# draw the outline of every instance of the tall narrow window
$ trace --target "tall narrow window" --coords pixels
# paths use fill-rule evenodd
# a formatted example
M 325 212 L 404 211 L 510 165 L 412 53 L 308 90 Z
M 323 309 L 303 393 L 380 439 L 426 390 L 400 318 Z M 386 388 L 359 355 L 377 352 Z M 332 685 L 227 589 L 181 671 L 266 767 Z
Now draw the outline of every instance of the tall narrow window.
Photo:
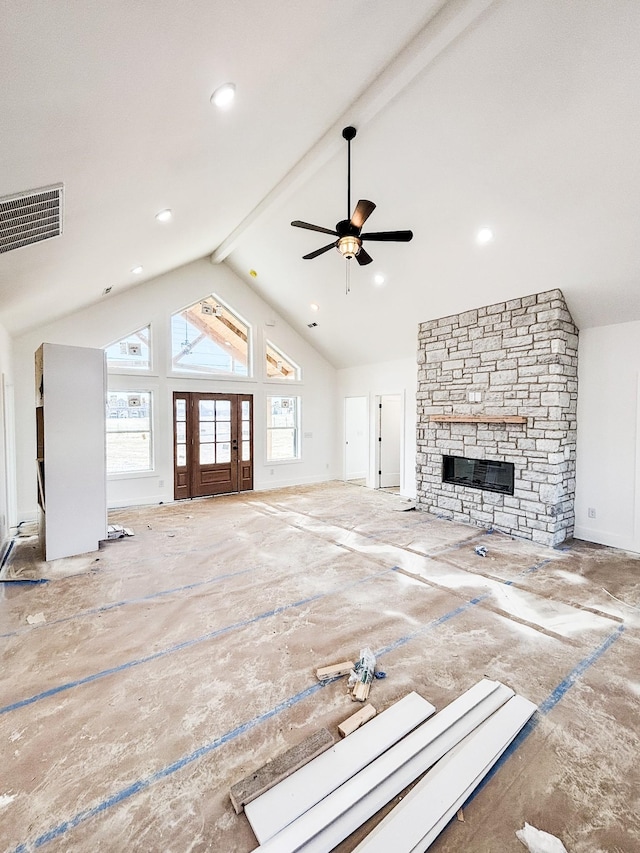
M 151 416 L 151 392 L 126 392 L 109 392 L 107 402 L 106 439 L 107 455 L 107 474 L 151 471 L 153 467 Z
M 249 326 L 212 295 L 196 303 L 173 315 L 171 319 L 172 359 L 172 366 L 174 370 L 182 372 L 248 376 L 249 372 Z
M 135 370 L 150 370 L 151 366 L 150 357 L 150 326 L 146 326 L 105 347 L 107 363 L 108 368 Z
M 267 461 L 288 461 L 300 458 L 300 444 L 299 440 L 300 420 L 300 398 L 287 396 L 267 396 Z
M 270 342 L 266 342 L 266 372 L 267 378 L 272 379 L 299 380 L 301 375 L 300 367 L 296 363 Z

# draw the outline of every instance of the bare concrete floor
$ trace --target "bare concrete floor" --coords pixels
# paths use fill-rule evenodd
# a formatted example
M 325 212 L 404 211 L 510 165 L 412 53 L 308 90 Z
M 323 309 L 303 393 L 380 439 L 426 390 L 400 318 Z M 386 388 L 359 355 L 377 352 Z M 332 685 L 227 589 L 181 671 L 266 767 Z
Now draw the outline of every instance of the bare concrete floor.
M 227 797 L 230 785 L 323 725 L 332 730 L 355 709 L 342 680 L 320 687 L 314 677 L 315 667 L 356 655 L 364 644 L 375 650 L 388 678 L 373 683 L 370 700 L 380 711 L 413 689 L 440 708 L 485 675 L 503 681 L 541 708 L 496 773 L 464 809 L 465 822 L 453 821 L 431 848 L 439 853 L 515 853 L 524 849 L 514 835 L 525 820 L 562 838 L 570 853 L 632 853 L 640 851 L 639 704 L 640 557 L 578 541 L 556 551 L 409 510 L 402 498 L 342 483 L 217 498 L 113 513 L 109 521 L 134 528 L 135 537 L 105 543 L 97 554 L 49 563 L 38 562 L 33 537 L 17 540 L 7 570 L 15 577 L 50 578 L 45 584 L 0 584 L 0 850 L 213 852 L 247 853 L 257 846 L 244 815 L 236 816 Z M 362 830 L 336 849 L 350 852 L 364 834 Z M 478 544 L 488 547 L 487 558 L 474 554 Z

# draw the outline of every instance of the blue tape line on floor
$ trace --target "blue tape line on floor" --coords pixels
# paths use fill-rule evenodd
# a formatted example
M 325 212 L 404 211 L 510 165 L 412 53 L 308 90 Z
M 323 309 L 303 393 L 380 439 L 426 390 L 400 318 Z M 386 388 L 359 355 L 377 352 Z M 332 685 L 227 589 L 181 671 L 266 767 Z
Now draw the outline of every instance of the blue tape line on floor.
M 624 626 L 620 625 L 591 653 L 576 665 L 566 677 L 556 687 L 539 706 L 537 710 L 476 788 L 467 801 L 468 804 L 479 793 L 498 770 L 539 725 L 541 721 L 564 697 L 568 691 L 579 679 L 620 637 L 624 632 Z
M 229 573 L 178 587 L 163 590 L 140 597 L 123 600 L 80 612 L 74 615 L 54 620 L 41 624 L 18 629 L 14 631 L 0 635 L 0 639 L 7 638 L 31 631 L 50 627 L 88 616 L 95 615 L 127 605 L 145 602 L 158 598 L 193 589 L 245 574 L 256 570 L 254 567 L 236 572 Z
M 170 765 L 143 779 L 135 782 L 93 807 L 80 812 L 72 818 L 47 831 L 31 842 L 21 843 L 12 853 L 26 853 L 60 837 L 70 830 L 89 819 L 96 816 L 136 794 L 145 790 L 153 784 L 167 777 L 232 740 L 317 692 L 332 682 L 327 681 L 317 683 L 275 706 L 268 711 L 239 726 Z
M 314 684 L 292 697 L 280 703 L 261 715 L 239 726 L 174 763 L 141 780 L 123 789 L 90 809 L 85 810 L 41 835 L 32 842 L 24 842 L 10 853 L 23 853 L 40 847 L 89 819 L 98 815 L 113 806 L 148 788 L 153 783 L 169 776 L 182 768 L 279 713 L 291 707 L 339 679 L 335 678 Z M 474 599 L 431 622 L 421 630 L 402 638 L 376 653 L 382 655 L 397 648 L 422 633 L 447 621 L 482 600 Z M 393 570 L 386 570 L 370 577 L 375 577 Z
M 291 609 L 306 605 L 336 593 L 340 593 L 392 571 L 392 569 L 385 569 L 350 584 L 340 584 L 325 592 L 278 607 L 237 623 L 232 624 L 208 633 L 199 637 L 188 640 L 147 656 L 92 674 L 83 678 L 54 687 L 35 695 L 0 708 L 0 715 L 6 714 L 63 692 L 114 674 L 151 662 L 201 643 L 206 642 L 235 630 L 243 628 Z
M 172 774 L 283 711 L 288 709 L 337 680 L 333 679 L 315 684 L 275 706 L 268 711 L 239 726 L 181 759 L 149 776 L 130 785 L 90 809 L 85 810 L 41 835 L 33 841 L 20 844 L 10 853 L 27 853 L 63 835 L 69 830 L 146 789 L 155 782 L 168 777 Z M 625 629 L 620 625 L 598 648 L 576 666 L 554 690 L 540 707 L 539 714 L 546 714 L 556 705 L 580 676 L 603 655 Z M 483 600 L 484 596 L 472 600 L 429 623 L 427 627 L 435 627 L 458 615 Z M 536 715 L 524 728 L 495 766 L 495 771 L 536 725 Z M 425 631 L 421 630 L 402 638 L 379 651 L 380 656 L 399 647 Z M 468 803 L 490 776 L 488 776 L 470 798 Z

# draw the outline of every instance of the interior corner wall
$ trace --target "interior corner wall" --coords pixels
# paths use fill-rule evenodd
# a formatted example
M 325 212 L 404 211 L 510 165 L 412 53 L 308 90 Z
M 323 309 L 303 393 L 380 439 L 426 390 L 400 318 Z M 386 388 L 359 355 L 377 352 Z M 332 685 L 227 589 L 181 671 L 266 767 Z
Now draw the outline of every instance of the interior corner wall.
M 13 508 L 15 500 L 15 472 L 13 446 L 14 431 L 13 426 L 13 375 L 10 336 L 4 327 L 0 324 L 0 558 L 10 539 L 10 527 L 16 525 Z
M 576 515 L 575 534 L 577 538 L 640 553 L 640 321 L 581 330 L 579 345 L 579 373 L 576 487 L 575 511 Z
M 416 446 L 415 441 L 416 425 L 417 362 L 415 358 L 410 358 L 337 370 L 337 383 L 341 422 L 341 453 L 339 461 L 342 479 L 344 478 L 345 464 L 344 452 L 345 444 L 345 422 L 344 401 L 346 397 L 367 397 L 369 414 L 370 454 L 367 478 L 367 486 L 373 488 L 377 485 L 376 470 L 376 420 L 375 403 L 377 397 L 385 395 L 401 395 L 403 402 L 403 419 L 400 494 L 408 498 L 416 498 Z
M 108 507 L 169 502 L 173 500 L 173 451 L 172 396 L 174 391 L 213 392 L 252 394 L 254 398 L 254 486 L 256 490 L 325 481 L 340 475 L 335 450 L 336 396 L 336 370 L 226 265 L 214 265 L 205 258 L 119 293 L 110 294 L 99 302 L 55 322 L 33 329 L 14 340 L 13 355 L 15 390 L 17 483 L 17 510 L 19 521 L 36 518 L 34 352 L 42 342 L 101 348 L 149 324 L 151 329 L 152 370 L 143 374 L 109 373 L 109 390 L 139 391 L 150 390 L 153 395 L 153 434 L 155 463 L 153 472 L 129 476 L 117 475 L 108 478 Z M 174 373 L 171 368 L 170 315 L 214 292 L 251 326 L 253 341 L 253 376 L 221 378 Z M 266 397 L 280 394 L 301 396 L 301 459 L 290 462 L 267 462 L 266 457 Z M 266 375 L 265 342 L 267 338 L 303 368 L 301 382 L 270 380 Z

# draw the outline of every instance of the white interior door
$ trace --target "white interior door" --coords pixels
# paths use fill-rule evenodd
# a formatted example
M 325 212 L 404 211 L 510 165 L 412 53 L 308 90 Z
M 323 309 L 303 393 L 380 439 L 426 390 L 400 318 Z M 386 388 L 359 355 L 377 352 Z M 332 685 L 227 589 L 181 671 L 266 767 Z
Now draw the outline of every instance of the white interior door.
M 369 460 L 367 397 L 345 397 L 345 480 L 366 479 Z
M 402 395 L 383 395 L 379 397 L 378 442 L 378 488 L 386 488 L 400 486 L 401 446 L 402 424 Z

